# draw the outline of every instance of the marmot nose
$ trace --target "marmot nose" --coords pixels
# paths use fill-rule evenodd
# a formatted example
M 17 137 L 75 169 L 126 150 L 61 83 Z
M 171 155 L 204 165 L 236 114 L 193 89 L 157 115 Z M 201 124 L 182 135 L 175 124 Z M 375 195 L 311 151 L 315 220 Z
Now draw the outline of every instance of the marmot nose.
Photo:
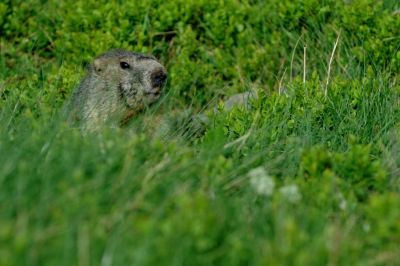
M 151 78 L 152 86 L 155 87 L 162 87 L 166 81 L 167 77 L 167 73 L 166 75 L 165 71 L 160 69 L 152 73 Z

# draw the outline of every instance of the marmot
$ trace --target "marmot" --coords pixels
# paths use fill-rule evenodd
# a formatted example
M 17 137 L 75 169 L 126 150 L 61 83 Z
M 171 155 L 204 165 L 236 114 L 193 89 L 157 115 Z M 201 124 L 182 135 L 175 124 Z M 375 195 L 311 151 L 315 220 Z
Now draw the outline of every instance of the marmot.
M 88 66 L 86 75 L 73 95 L 70 107 L 69 119 L 80 123 L 84 129 L 93 130 L 98 128 L 107 123 L 114 124 L 116 123 L 123 124 L 130 120 L 137 112 L 159 99 L 161 91 L 165 84 L 167 79 L 167 72 L 164 66 L 159 63 L 154 56 L 122 50 L 111 50 L 99 56 L 93 60 L 93 63 Z

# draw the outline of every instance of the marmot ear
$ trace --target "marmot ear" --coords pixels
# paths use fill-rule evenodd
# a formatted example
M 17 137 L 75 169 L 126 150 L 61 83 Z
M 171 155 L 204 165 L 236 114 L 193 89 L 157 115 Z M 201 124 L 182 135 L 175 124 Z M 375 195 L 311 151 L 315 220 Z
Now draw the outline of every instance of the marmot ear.
M 96 73 L 99 73 L 103 71 L 104 70 L 103 67 L 103 60 L 100 58 L 96 58 L 98 59 L 95 59 L 93 63 L 93 67 Z

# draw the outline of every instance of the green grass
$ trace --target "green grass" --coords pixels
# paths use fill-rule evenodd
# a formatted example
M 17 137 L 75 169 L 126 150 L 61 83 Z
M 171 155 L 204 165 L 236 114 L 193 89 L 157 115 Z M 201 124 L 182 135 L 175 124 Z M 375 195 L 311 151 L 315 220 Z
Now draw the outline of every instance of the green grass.
M 397 1 L 356 0 L 352 1 L 281 0 L 261 1 L 137 1 L 114 3 L 107 1 L 6 1 L 0 4 L 0 265 L 399 265 L 400 257 L 400 145 L 400 16 L 395 13 L 400 7 Z M 144 112 L 125 128 L 105 128 L 98 132 L 84 134 L 64 121 L 65 106 L 84 73 L 84 67 L 94 57 L 107 49 L 120 48 L 155 54 L 167 66 L 169 78 L 166 90 L 161 101 Z M 231 94 L 256 89 L 261 97 L 251 102 L 250 110 L 238 107 L 229 112 L 207 112 Z M 202 134 L 192 134 L 188 113 L 199 113 L 204 109 L 211 120 Z M 327 95 L 323 94 L 328 76 L 328 66 L 335 42 L 340 33 L 338 45 L 333 57 Z M 303 46 L 307 46 L 306 76 L 303 81 Z

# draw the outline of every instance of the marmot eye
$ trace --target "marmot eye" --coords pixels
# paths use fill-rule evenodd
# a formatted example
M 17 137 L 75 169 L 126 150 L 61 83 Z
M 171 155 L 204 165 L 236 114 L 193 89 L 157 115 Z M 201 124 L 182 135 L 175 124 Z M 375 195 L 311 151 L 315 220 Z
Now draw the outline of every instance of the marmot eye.
M 126 62 L 120 62 L 120 65 L 122 69 L 129 69 L 130 67 L 130 65 Z

